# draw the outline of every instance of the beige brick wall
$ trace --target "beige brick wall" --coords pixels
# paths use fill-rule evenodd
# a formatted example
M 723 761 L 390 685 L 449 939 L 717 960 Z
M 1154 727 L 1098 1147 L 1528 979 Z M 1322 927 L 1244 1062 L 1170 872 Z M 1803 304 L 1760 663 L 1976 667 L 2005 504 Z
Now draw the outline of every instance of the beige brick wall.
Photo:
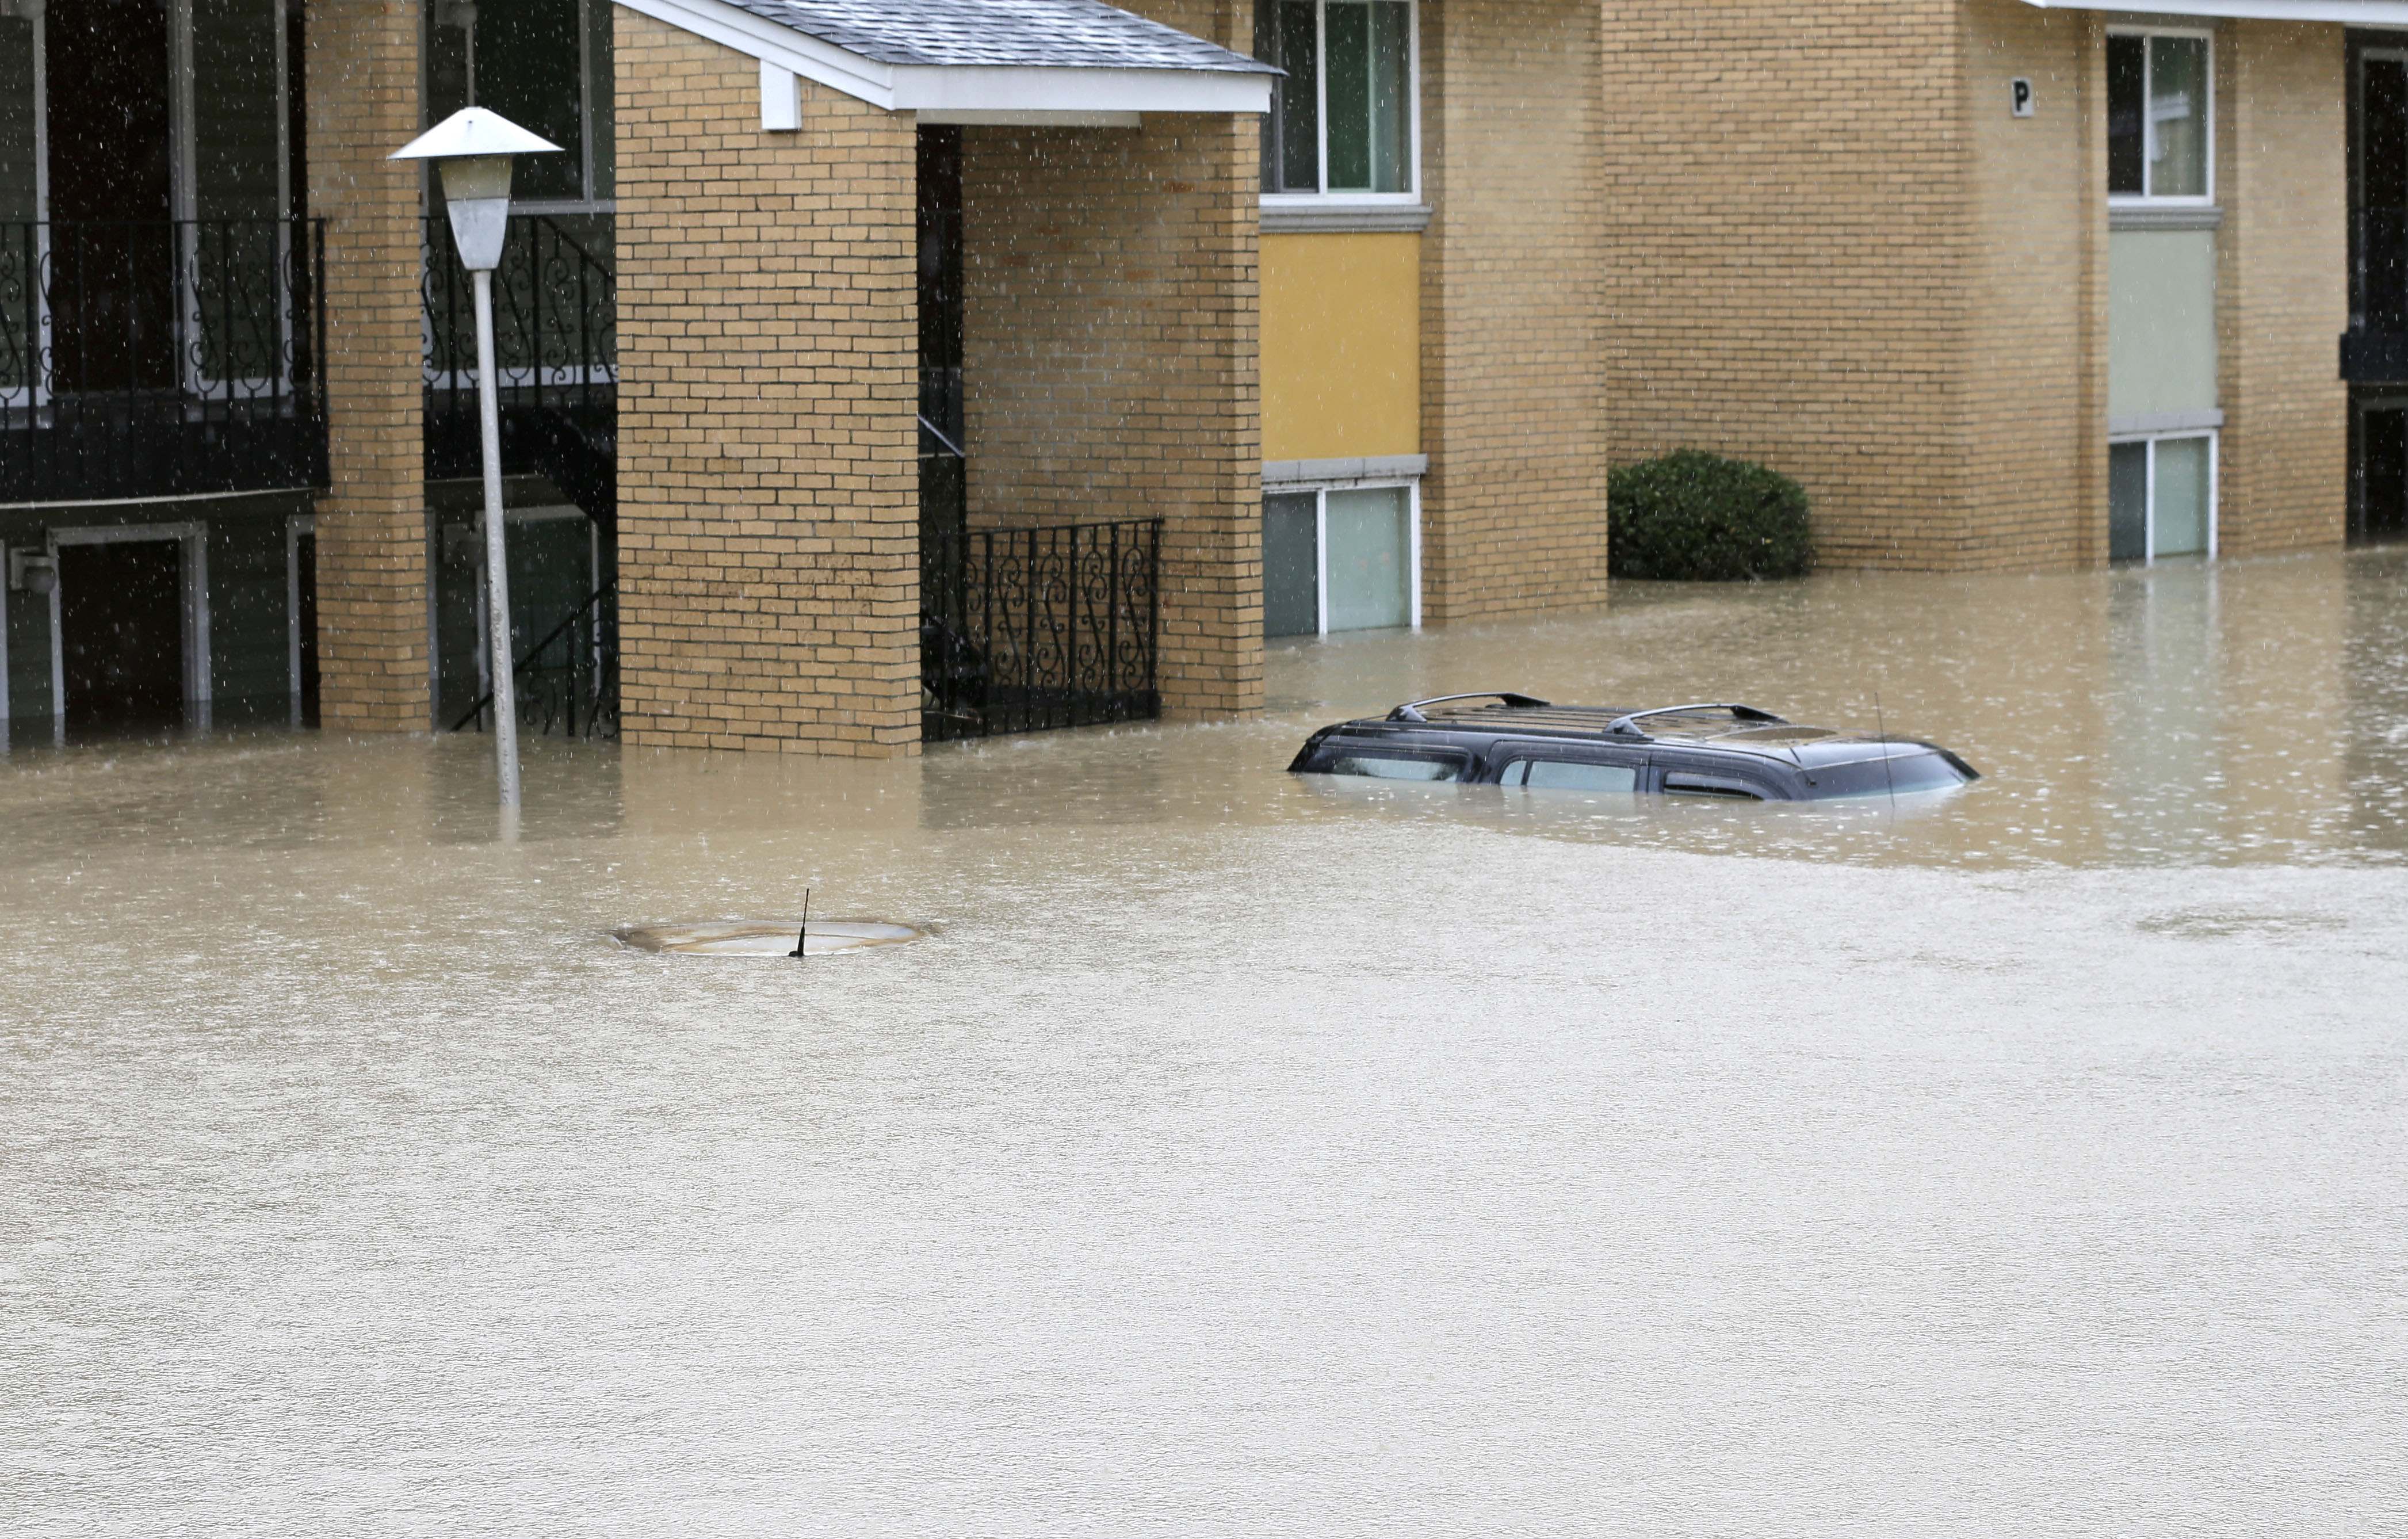
M 752 59 L 616 7 L 620 396 L 618 443 L 623 704 L 629 743 L 881 755 L 915 754 L 919 737 L 913 122 L 805 82 L 799 133 L 760 131 L 757 65 Z
M 1968 512 L 1958 486 L 1971 221 L 1958 0 L 1839 0 L 1818 5 L 1628 0 L 1612 7 L 1603 40 L 1607 231 L 1605 310 L 1613 461 L 1624 464 L 1686 446 L 1761 460 L 1801 480 L 1815 502 L 1819 555 L 1828 566 L 1934 568 L 1959 564 Z
M 1175 719 L 1252 712 L 1262 706 L 1257 121 L 1251 117 L 1154 114 L 1139 130 L 974 128 L 963 132 L 966 396 L 971 515 L 975 524 L 1164 518 L 1159 673 L 1166 714 Z
M 1963 455 L 1954 492 L 1959 512 L 1952 549 L 1935 538 L 1927 544 L 1935 564 L 1969 568 L 2050 568 L 2102 561 L 2106 551 L 2106 306 L 2107 244 L 2103 28 L 2093 13 L 2041 10 L 2014 0 L 1970 0 L 1964 8 L 1965 117 L 1974 230 L 1963 360 L 1963 420 L 1954 435 Z M 2018 77 L 2033 81 L 2034 115 L 2014 118 L 2010 84 Z
M 1791 7 L 1627 4 L 1606 36 L 1612 249 L 1608 306 L 1616 463 L 1690 445 L 1762 459 L 1799 477 L 1813 496 L 1825 566 L 2029 568 L 2096 563 L 2106 557 L 2107 209 L 2104 189 L 2104 18 L 1997 0 Z M 2218 332 L 2223 410 L 2222 548 L 2235 554 L 2339 541 L 2346 516 L 2345 393 L 2335 378 L 2335 338 L 2347 321 L 2343 29 L 2230 22 L 2217 24 Z M 2011 117 L 2008 81 L 2033 79 L 2037 115 Z
M 1423 444 L 1431 465 L 1424 488 L 1424 613 L 1436 622 L 1602 602 L 1606 585 L 1607 288 L 1612 272 L 1603 171 L 1603 122 L 1623 109 L 1611 76 L 1599 99 L 1600 7 L 1589 0 L 1537 0 L 1518 4 L 1431 0 L 1422 7 L 1423 180 L 1434 215 L 1422 247 Z M 1603 18 L 1605 38 L 1623 35 L 1622 7 Z
M 2347 398 L 2338 376 L 2338 336 L 2347 327 L 2346 90 L 2343 27 L 2238 22 L 2218 28 L 2218 199 L 2225 216 L 2218 237 L 2218 323 L 2220 392 L 2227 423 L 2220 446 L 2220 550 L 2232 554 L 2339 544 L 2346 530 Z
M 426 540 L 423 485 L 421 233 L 421 167 L 385 158 L 421 131 L 417 80 L 420 8 L 408 0 L 309 0 L 306 17 L 308 200 L 311 213 L 326 220 L 325 274 L 331 486 L 316 506 L 316 538 L 322 720 L 328 729 L 422 732 L 431 726 Z

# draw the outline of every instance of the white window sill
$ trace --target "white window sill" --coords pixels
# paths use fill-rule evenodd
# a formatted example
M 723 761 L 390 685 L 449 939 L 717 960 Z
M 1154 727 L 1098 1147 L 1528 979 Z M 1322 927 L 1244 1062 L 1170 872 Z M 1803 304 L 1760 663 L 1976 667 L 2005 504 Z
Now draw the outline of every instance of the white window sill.
M 2219 228 L 2224 218 L 2221 208 L 2210 202 L 2163 200 L 2129 201 L 2110 199 L 2109 223 L 2111 230 L 2212 230 Z
M 1433 210 L 1414 195 L 1265 194 L 1261 201 L 1261 229 L 1266 233 L 1404 232 L 1416 234 L 1427 228 Z

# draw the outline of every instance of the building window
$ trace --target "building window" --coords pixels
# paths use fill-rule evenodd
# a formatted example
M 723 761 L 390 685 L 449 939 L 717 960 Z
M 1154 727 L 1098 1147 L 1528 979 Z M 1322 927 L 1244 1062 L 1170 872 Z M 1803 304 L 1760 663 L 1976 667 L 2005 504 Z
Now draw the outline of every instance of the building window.
M 2134 439 L 2110 445 L 2110 560 L 2150 561 L 2168 557 L 2214 555 L 2216 542 L 2216 434 L 2211 433 Z
M 508 0 L 481 5 L 442 0 L 429 7 L 431 24 L 425 61 L 427 114 L 430 124 L 468 105 L 483 106 L 563 147 L 566 153 L 523 156 L 514 167 L 513 199 L 537 210 L 608 203 L 615 194 L 611 7 L 608 0 Z
M 1412 197 L 1417 195 L 1416 24 L 1414 0 L 1256 0 L 1256 56 L 1287 71 L 1275 87 L 1274 105 L 1264 134 L 1263 189 L 1267 194 Z
M 1266 637 L 1316 635 L 1338 631 L 1419 626 L 1419 570 L 1418 490 L 1411 485 L 1336 487 L 1269 495 L 1265 497 L 1263 544 Z
M 2115 32 L 2107 36 L 2109 191 L 2111 197 L 2208 203 L 2213 197 L 2213 133 L 2212 38 L 2201 33 Z

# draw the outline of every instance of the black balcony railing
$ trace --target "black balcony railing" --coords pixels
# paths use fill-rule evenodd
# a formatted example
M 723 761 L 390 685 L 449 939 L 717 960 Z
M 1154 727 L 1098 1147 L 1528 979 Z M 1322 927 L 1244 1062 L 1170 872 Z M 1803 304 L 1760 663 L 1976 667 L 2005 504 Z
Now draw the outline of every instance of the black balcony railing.
M 514 661 L 513 682 L 520 729 L 530 734 L 611 740 L 619 737 L 619 655 L 615 587 L 605 587 L 592 594 L 580 608 Z M 489 689 L 454 723 L 452 730 L 485 731 L 493 714 L 493 696 Z
M 263 219 L 88 223 L 0 222 L 0 502 L 100 499 L 307 487 L 326 480 L 322 221 Z
M 932 741 L 1156 718 L 1160 712 L 1156 664 L 1161 520 L 943 532 L 924 524 L 922 552 L 923 737 Z
M 608 215 L 528 215 L 512 218 L 494 281 L 496 372 L 506 469 L 578 476 L 587 471 L 553 466 L 552 452 L 575 445 L 608 457 L 613 431 L 617 370 L 614 274 L 609 248 L 612 224 Z M 454 253 L 446 218 L 427 221 L 424 271 L 427 474 L 443 480 L 480 474 L 476 338 L 472 281 Z

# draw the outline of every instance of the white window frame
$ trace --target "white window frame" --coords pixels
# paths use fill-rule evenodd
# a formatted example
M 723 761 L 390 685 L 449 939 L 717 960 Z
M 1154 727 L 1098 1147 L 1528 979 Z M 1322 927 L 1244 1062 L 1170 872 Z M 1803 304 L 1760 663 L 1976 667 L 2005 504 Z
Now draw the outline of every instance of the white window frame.
M 2216 126 L 2216 35 L 2210 28 L 2114 26 L 2107 29 L 2107 36 L 2192 38 L 2206 43 L 2204 122 L 2206 135 L 2204 175 L 2205 192 L 2198 195 L 2164 195 L 2146 191 L 2137 194 L 2109 192 L 2109 208 L 2213 208 L 2216 205 L 2218 136 Z M 2157 127 L 2149 109 L 2154 66 L 2153 50 L 2144 46 L 2143 85 L 2143 175 L 2144 190 L 2152 180 Z
M 269 376 L 223 379 L 207 374 L 196 350 L 206 324 L 200 296 L 201 253 L 199 247 L 196 93 L 193 0 L 168 0 L 171 218 L 183 223 L 178 252 L 178 289 L 186 338 L 195 346 L 179 349 L 183 390 L 189 395 L 207 401 L 266 398 L 280 381 Z M 292 290 L 290 137 L 289 0 L 275 0 L 273 57 L 276 137 L 277 266 L 273 276 L 280 356 L 285 356 L 299 323 Z
M 2207 444 L 2208 481 L 2204 559 L 2214 560 L 2219 554 L 2220 511 L 2220 431 L 2214 429 L 2111 435 L 2110 445 L 2141 444 L 2146 447 L 2143 517 L 2143 564 L 2153 565 L 2158 558 L 2157 548 L 2157 446 L 2162 443 L 2204 439 Z
M 289 514 L 285 523 L 285 540 L 288 670 L 291 726 L 297 728 L 303 726 L 303 638 L 300 626 L 301 602 L 298 552 L 299 540 L 307 537 L 314 542 L 316 531 L 314 514 Z
M 1422 117 L 1421 0 L 1403 0 L 1408 7 L 1408 190 L 1397 194 L 1327 190 L 1327 141 L 1328 137 L 1326 12 L 1333 0 L 1312 0 L 1315 7 L 1316 47 L 1316 174 L 1318 191 L 1263 193 L 1260 203 L 1265 209 L 1415 209 L 1423 202 L 1422 149 Z M 1356 0 L 1335 0 L 1339 3 L 1360 3 Z
M 1268 483 L 1264 489 L 1265 496 L 1312 495 L 1314 499 L 1316 611 L 1315 639 L 1325 639 L 1332 634 L 1329 623 L 1328 538 L 1327 496 L 1331 491 L 1403 490 L 1407 495 L 1408 533 L 1406 580 L 1410 630 L 1423 629 L 1423 525 L 1420 480 L 1416 478 L 1387 478 Z

